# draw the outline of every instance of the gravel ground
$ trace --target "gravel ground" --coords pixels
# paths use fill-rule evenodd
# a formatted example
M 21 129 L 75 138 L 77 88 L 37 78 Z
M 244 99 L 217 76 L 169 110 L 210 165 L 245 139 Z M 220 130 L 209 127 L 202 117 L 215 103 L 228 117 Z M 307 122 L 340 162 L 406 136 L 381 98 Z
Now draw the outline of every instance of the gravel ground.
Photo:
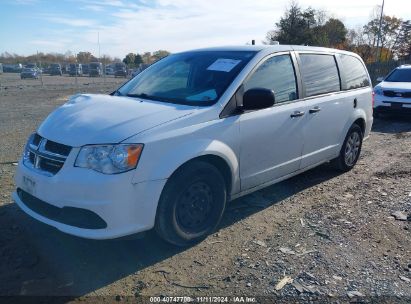
M 106 296 L 122 302 L 140 296 L 267 296 L 268 300 L 305 302 L 311 300 L 335 302 L 358 301 L 399 302 L 410 303 L 411 296 L 411 119 L 394 117 L 375 120 L 371 137 L 364 143 L 362 155 L 356 167 L 348 173 L 340 174 L 326 164 L 293 178 L 234 201 L 230 204 L 218 231 L 199 244 L 185 249 L 171 247 L 149 231 L 143 239 L 130 238 L 107 241 L 94 241 L 68 236 L 28 217 L 11 202 L 10 195 L 14 188 L 13 175 L 16 167 L 12 163 L 18 159 L 28 136 L 49 113 L 75 92 L 111 92 L 125 79 L 108 79 L 79 78 L 77 87 L 73 78 L 44 76 L 44 86 L 37 80 L 21 80 L 14 74 L 2 74 L 0 80 L 0 296 L 29 295 L 65 295 L 76 301 L 92 296 Z M 398 220 L 391 214 L 401 211 L 409 220 Z

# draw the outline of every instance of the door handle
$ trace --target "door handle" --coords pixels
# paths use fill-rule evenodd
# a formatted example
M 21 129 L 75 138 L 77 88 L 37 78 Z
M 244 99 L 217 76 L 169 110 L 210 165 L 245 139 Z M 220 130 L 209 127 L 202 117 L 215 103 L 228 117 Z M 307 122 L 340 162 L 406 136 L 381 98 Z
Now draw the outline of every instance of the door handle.
M 306 113 L 303 111 L 295 111 L 294 113 L 290 115 L 291 118 L 300 117 L 304 115 Z
M 309 110 L 310 115 L 311 114 L 316 113 L 322 110 L 321 109 L 321 108 L 317 106 L 318 107 L 315 107 Z

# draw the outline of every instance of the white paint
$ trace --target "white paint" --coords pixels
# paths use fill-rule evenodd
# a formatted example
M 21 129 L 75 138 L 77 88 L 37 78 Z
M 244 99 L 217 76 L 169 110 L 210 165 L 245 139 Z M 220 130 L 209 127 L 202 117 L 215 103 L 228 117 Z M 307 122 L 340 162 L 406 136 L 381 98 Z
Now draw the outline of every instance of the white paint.
M 168 178 L 184 163 L 194 158 L 205 155 L 216 155 L 226 162 L 231 172 L 232 188 L 227 190 L 233 199 L 287 178 L 316 166 L 337 156 L 349 128 L 356 119 L 361 118 L 365 120 L 366 126 L 364 137 L 368 136 L 372 125 L 371 88 L 347 91 L 316 98 L 301 100 L 239 115 L 222 118 L 218 117 L 239 86 L 256 65 L 267 56 L 277 52 L 294 51 L 290 46 L 265 47 L 249 47 L 259 51 L 232 83 L 216 104 L 206 107 L 194 107 L 151 101 L 140 101 L 134 98 L 99 95 L 79 95 L 52 113 L 41 125 L 38 131 L 44 137 L 73 147 L 61 170 L 53 177 L 42 175 L 20 163 L 15 176 L 17 187 L 31 191 L 40 199 L 58 207 L 68 206 L 88 209 L 96 213 L 107 222 L 108 228 L 98 230 L 77 228 L 59 223 L 33 212 L 14 194 L 13 199 L 29 215 L 64 232 L 82 237 L 100 239 L 118 237 L 150 229 L 154 226 L 157 203 Z M 143 143 L 144 147 L 137 169 L 120 174 L 106 175 L 92 170 L 74 167 L 74 163 L 81 146 L 88 144 L 119 143 Z M 293 47 L 297 51 L 326 52 L 330 54 L 334 50 L 318 48 Z M 317 105 L 328 109 L 312 115 L 307 113 L 308 109 Z M 289 116 L 298 109 L 307 112 L 304 116 L 294 119 Z M 352 101 L 358 96 L 358 106 L 354 109 Z

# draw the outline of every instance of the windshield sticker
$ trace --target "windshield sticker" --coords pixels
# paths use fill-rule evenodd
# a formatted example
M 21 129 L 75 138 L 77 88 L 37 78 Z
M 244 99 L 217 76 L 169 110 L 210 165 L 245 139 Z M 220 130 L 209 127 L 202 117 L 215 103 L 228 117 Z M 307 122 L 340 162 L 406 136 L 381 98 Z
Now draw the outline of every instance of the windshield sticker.
M 205 91 L 198 94 L 186 97 L 186 100 L 191 101 L 207 101 L 214 100 L 217 98 L 217 94 L 215 90 L 214 89 L 210 89 L 210 90 Z
M 218 59 L 208 67 L 207 70 L 213 71 L 217 71 L 230 72 L 237 64 L 241 62 L 241 60 L 227 59 Z

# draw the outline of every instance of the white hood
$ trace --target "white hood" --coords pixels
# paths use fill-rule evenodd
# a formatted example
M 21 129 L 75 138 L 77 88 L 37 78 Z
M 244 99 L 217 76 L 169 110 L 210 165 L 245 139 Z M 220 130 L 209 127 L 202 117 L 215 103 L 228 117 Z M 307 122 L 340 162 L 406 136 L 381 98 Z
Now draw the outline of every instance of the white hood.
M 377 85 L 377 86 L 381 87 L 383 90 L 406 91 L 411 91 L 411 82 L 388 82 L 384 81 Z
M 135 98 L 110 96 L 111 95 L 105 95 L 83 94 L 71 98 L 68 102 L 51 113 L 39 127 L 38 132 L 41 136 L 53 141 L 76 147 L 82 146 L 88 144 L 94 144 L 117 143 L 146 130 L 187 115 L 193 113 L 193 108 L 188 106 L 165 103 L 146 101 L 141 101 Z

